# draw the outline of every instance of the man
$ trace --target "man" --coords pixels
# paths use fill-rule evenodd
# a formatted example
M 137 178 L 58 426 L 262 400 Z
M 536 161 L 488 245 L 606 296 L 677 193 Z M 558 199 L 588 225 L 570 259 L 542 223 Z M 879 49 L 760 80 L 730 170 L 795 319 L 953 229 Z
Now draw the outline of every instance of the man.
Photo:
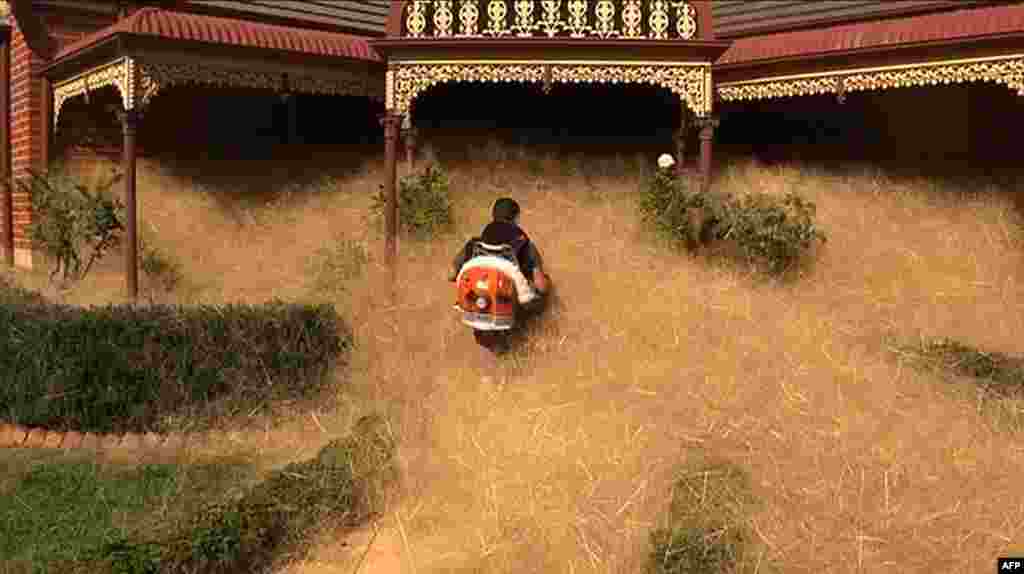
M 540 295 L 545 295 L 548 289 L 547 277 L 543 270 L 543 263 L 539 252 L 526 234 L 519 226 L 520 207 L 516 201 L 510 198 L 499 198 L 492 208 L 492 220 L 483 230 L 480 237 L 470 240 L 455 258 L 448 280 L 454 282 L 463 265 L 472 255 L 473 243 L 478 240 L 491 245 L 511 245 L 515 253 L 520 268 L 524 275 L 533 285 Z

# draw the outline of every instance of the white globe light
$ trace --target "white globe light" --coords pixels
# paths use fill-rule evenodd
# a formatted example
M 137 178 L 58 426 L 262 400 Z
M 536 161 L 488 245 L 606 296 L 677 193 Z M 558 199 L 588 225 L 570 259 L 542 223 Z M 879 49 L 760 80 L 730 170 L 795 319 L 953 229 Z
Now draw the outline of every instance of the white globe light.
M 672 167 L 675 163 L 674 158 L 669 154 L 665 153 L 660 155 L 657 161 L 659 168 L 666 169 Z

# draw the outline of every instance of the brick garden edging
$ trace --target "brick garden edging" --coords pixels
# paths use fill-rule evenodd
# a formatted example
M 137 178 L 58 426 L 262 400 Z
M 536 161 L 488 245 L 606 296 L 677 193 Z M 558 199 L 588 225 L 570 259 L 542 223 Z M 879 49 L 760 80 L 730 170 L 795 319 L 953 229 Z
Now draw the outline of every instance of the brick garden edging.
M 51 431 L 41 428 L 0 423 L 0 448 L 37 448 L 48 449 L 105 451 L 118 450 L 130 452 L 177 451 L 182 450 L 187 446 L 210 443 L 211 436 L 190 435 L 175 433 L 163 435 L 150 432 L 146 433 L 106 434 Z

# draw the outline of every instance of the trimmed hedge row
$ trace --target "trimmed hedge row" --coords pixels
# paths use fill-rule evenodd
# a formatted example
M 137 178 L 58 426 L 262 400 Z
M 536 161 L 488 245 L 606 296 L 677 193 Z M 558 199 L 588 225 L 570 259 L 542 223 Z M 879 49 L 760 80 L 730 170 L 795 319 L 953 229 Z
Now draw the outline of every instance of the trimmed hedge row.
M 262 305 L 236 304 L 198 307 L 113 305 L 86 309 L 24 300 L 0 303 L 0 406 L 0 418 L 17 424 L 89 432 L 163 431 L 161 419 L 167 415 L 203 415 L 230 404 L 235 407 L 258 405 L 270 400 L 310 396 L 352 345 L 352 334 L 330 305 L 298 305 L 276 301 Z

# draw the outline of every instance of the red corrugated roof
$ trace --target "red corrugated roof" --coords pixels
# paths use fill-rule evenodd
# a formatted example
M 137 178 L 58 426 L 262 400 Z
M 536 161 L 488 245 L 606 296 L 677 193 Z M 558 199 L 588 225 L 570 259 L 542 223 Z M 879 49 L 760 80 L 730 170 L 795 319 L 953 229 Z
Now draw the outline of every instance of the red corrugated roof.
M 345 34 L 259 23 L 243 20 L 178 12 L 152 7 L 140 9 L 110 26 L 70 44 L 59 51 L 55 60 L 64 59 L 119 33 L 157 37 L 178 40 L 186 40 L 289 51 L 301 53 L 379 62 L 384 61 L 370 45 L 367 38 Z
M 887 20 L 839 25 L 823 28 L 779 33 L 738 39 L 716 63 L 731 64 L 818 55 L 862 49 L 965 39 L 1024 32 L 1024 4 L 963 9 L 954 11 Z

